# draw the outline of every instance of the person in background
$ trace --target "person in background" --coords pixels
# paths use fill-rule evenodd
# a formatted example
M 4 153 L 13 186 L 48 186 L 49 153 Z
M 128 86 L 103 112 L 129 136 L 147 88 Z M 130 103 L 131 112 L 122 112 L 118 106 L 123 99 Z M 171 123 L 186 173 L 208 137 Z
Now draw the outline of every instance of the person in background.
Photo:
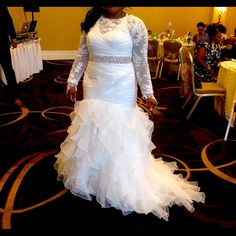
M 227 33 L 227 29 L 223 24 L 219 24 L 218 27 L 218 28 L 221 33 L 221 43 L 220 41 L 221 49 L 221 61 L 230 60 L 235 57 L 235 45 L 233 41 L 232 37 L 228 37 L 226 33 Z
M 152 37 L 152 30 L 150 28 L 148 31 L 148 38 L 151 39 Z
M 193 201 L 204 202 L 205 194 L 201 192 L 195 181 L 191 182 L 186 180 L 182 175 L 173 173 L 177 168 L 176 162 L 168 163 L 160 158 L 156 159 L 151 152 L 155 147 L 151 140 L 153 128 L 153 123 L 145 112 L 137 104 L 137 86 L 139 85 L 142 98 L 151 112 L 157 105 L 157 101 L 154 95 L 147 59 L 148 35 L 144 22 L 136 16 L 127 14 L 123 7 L 92 7 L 87 13 L 81 25 L 82 30 L 79 50 L 70 72 L 67 82 L 67 96 L 74 104 L 74 110 L 70 115 L 72 122 L 68 130 L 68 135 L 60 147 L 54 167 L 57 171 L 59 181 L 63 181 L 64 185 L 73 194 L 88 200 L 96 199 L 102 207 L 113 207 L 122 211 L 124 215 L 134 212 L 142 214 L 152 213 L 158 217 L 168 221 L 169 209 L 173 204 L 185 206 L 191 213 L 194 209 Z M 83 75 L 83 92 L 84 98 L 80 101 L 76 101 L 77 95 L 77 85 Z
M 234 35 L 233 35 L 230 37 L 234 39 L 235 41 L 236 39 L 236 27 L 234 30 Z
M 203 37 L 205 33 L 205 29 L 206 25 L 202 22 L 198 22 L 197 25 L 197 29 L 198 33 L 194 35 L 192 40 L 197 44 L 202 37 Z
M 12 19 L 8 10 L 7 6 L 1 1 L 0 4 L 0 63 L 5 75 L 7 83 L 7 95 L 10 102 L 19 107 L 22 107 L 23 105 L 18 95 L 18 87 L 14 69 L 13 70 L 11 58 L 10 47 L 14 48 L 13 49 L 17 47 L 16 34 Z
M 221 38 L 221 33 L 218 29 L 218 27 L 217 23 L 212 23 L 207 26 L 207 32 L 209 39 L 201 44 L 198 50 L 194 60 L 194 68 L 195 76 L 196 80 L 200 80 L 202 82 L 216 82 L 219 68 L 218 63 L 220 62 L 221 56 L 221 48 L 220 44 Z
M 225 45 L 225 40 L 228 38 L 227 33 L 227 28 L 222 24 L 218 24 L 218 29 L 221 33 L 221 45 Z
M 222 60 L 232 60 L 232 59 L 236 60 L 236 27 L 234 30 L 234 35 L 233 35 L 230 37 L 229 37 L 224 41 L 225 45 L 223 46 L 222 53 Z M 228 46 L 231 45 L 231 48 Z

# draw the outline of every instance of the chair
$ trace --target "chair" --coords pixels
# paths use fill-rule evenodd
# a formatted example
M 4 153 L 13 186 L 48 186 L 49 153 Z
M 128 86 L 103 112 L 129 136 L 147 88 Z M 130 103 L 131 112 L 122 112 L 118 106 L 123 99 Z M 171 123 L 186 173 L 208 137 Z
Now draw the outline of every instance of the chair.
M 180 97 L 187 99 L 192 92 L 192 87 L 191 76 L 190 77 L 191 70 L 189 66 L 188 68 L 189 63 L 188 62 L 189 58 L 188 57 L 188 52 L 190 52 L 193 57 L 194 55 L 194 48 L 191 46 L 182 46 L 179 51 L 180 59 L 180 74 L 181 78 L 180 89 Z
M 226 130 L 224 138 L 224 141 L 226 141 L 228 137 L 229 130 L 231 126 L 233 118 L 233 116 L 236 112 L 236 100 L 234 100 L 234 101 L 231 113 L 230 112 L 230 116 Z
M 180 68 L 179 63 L 180 65 L 179 55 L 179 51 L 182 45 L 181 42 L 178 41 L 174 39 L 168 39 L 163 42 L 164 56 L 162 60 L 161 59 L 160 70 L 159 77 L 160 79 L 162 75 L 163 67 L 164 63 L 172 65 L 178 65 L 178 71 L 177 80 L 179 80 L 180 72 Z
M 159 41 L 155 39 L 149 39 L 148 42 L 148 60 L 150 72 L 151 74 L 155 74 L 156 75 L 151 78 L 153 79 L 157 78 L 159 74 L 159 71 L 160 63 L 162 59 L 162 57 L 158 55 L 158 51 Z
M 221 97 L 222 99 L 222 104 L 223 106 L 223 101 L 225 97 L 226 92 L 224 88 L 220 84 L 212 82 L 202 82 L 202 88 L 196 88 L 195 85 L 194 73 L 193 58 L 191 53 L 189 52 L 188 51 L 188 56 L 186 62 L 188 63 L 190 71 L 189 75 L 190 75 L 192 83 L 192 93 L 190 94 L 182 108 L 183 109 L 184 109 L 191 99 L 192 95 L 194 95 L 196 100 L 194 104 L 191 109 L 186 118 L 188 120 L 191 116 L 193 112 L 202 98 L 205 97 Z
M 169 37 L 168 32 L 166 31 L 162 31 L 164 32 L 159 33 L 158 37 L 159 41 L 162 41 L 163 43 L 163 41 L 168 39 Z

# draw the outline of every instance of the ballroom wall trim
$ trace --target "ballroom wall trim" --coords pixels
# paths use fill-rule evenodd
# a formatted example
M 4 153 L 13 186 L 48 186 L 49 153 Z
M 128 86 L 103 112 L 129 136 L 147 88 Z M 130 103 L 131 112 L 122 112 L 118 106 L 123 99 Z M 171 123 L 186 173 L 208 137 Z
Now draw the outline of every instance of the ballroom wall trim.
M 76 53 L 78 51 L 74 50 L 45 50 L 43 51 L 42 52 L 42 56 L 43 60 L 66 60 L 71 59 L 71 60 L 75 59 Z

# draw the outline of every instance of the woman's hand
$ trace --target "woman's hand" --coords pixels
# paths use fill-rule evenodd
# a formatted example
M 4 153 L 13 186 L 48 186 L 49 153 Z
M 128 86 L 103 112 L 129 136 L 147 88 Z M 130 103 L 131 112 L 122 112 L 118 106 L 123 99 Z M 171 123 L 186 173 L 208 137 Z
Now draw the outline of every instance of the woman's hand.
M 210 66 L 209 71 L 212 77 L 217 77 L 217 73 L 218 72 L 214 71 Z
M 18 47 L 17 46 L 17 40 L 16 39 L 12 39 L 10 42 L 10 45 L 14 48 Z
M 146 100 L 146 104 L 148 107 L 151 112 L 157 105 L 159 103 L 153 98 L 147 98 Z
M 75 87 L 70 87 L 68 91 L 67 92 L 67 96 L 70 101 L 75 102 L 76 102 L 77 98 L 76 100 L 77 96 L 77 91 Z
M 158 122 L 162 120 L 163 118 L 163 114 L 159 111 L 157 109 L 158 102 L 154 99 L 152 98 L 148 98 L 147 100 L 146 98 L 146 103 L 148 107 L 150 112 L 149 111 L 149 116 L 150 120 L 154 121 L 154 122 L 158 121 Z

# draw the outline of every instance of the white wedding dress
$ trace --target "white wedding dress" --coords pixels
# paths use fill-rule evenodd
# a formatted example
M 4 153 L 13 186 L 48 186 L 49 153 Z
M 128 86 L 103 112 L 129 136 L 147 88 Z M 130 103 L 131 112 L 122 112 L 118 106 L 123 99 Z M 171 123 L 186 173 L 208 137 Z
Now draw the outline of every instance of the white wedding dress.
M 64 184 L 73 194 L 89 200 L 94 196 L 102 207 L 114 207 L 126 214 L 133 212 L 148 214 L 152 213 L 161 218 L 168 220 L 169 212 L 168 208 L 174 204 L 183 205 L 190 211 L 194 211 L 193 202 L 204 202 L 205 194 L 201 192 L 197 182 L 188 182 L 179 174 L 172 173 L 177 169 L 177 164 L 173 162 L 169 163 L 160 159 L 155 159 L 151 152 L 155 147 L 151 140 L 151 136 L 153 129 L 153 122 L 149 120 L 148 115 L 136 105 L 137 93 L 137 84 L 139 84 L 143 98 L 154 97 L 147 59 L 147 44 L 148 40 L 147 30 L 142 20 L 128 13 L 125 17 L 117 19 L 111 19 L 101 16 L 94 26 L 92 27 L 87 35 L 82 34 L 80 42 L 80 48 L 71 70 L 68 80 L 68 87 L 77 85 L 83 75 L 83 89 L 84 99 L 75 103 L 74 110 L 71 114 L 72 123 L 68 130 L 68 135 L 60 147 L 60 152 L 56 155 L 57 160 L 54 166 L 58 173 L 58 180 L 63 180 Z

